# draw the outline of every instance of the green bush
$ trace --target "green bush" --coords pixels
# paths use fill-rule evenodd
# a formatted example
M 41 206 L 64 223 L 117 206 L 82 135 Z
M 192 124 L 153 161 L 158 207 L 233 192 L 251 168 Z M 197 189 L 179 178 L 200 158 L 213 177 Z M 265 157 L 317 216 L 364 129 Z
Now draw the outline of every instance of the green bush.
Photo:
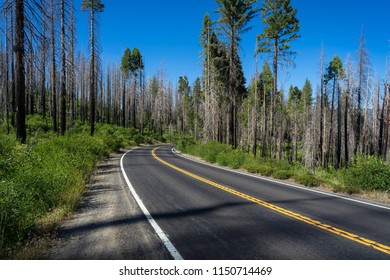
M 26 124 L 27 132 L 32 135 L 42 130 L 44 132 L 45 132 L 49 131 L 51 124 L 52 123 L 49 123 L 48 119 L 44 119 L 41 115 L 28 115 L 26 118 Z
M 202 158 L 211 163 L 216 163 L 218 154 L 225 154 L 230 152 L 233 150 L 229 145 L 225 144 L 221 144 L 217 142 L 209 142 L 209 143 L 202 145 L 201 144 L 198 148 L 198 156 L 202 157 Z
M 297 183 L 310 187 L 314 187 L 319 186 L 320 182 L 319 181 L 314 175 L 308 174 L 296 174 L 298 175 L 294 175 L 293 178 Z
M 293 175 L 294 174 L 290 171 L 283 170 L 279 170 L 273 173 L 273 177 L 280 180 L 285 180 L 291 178 Z
M 260 164 L 258 163 L 253 159 L 247 159 L 243 166 L 248 172 L 253 173 L 255 174 L 260 173 Z
M 246 158 L 246 156 L 242 151 L 238 150 L 231 150 L 228 152 L 221 152 L 216 155 L 216 161 L 219 165 L 223 166 L 227 166 L 231 168 L 236 169 L 240 168 L 243 164 Z
M 3 247 L 20 247 L 37 226 L 37 221 L 59 208 L 64 215 L 74 208 L 81 196 L 82 191 L 97 162 L 121 147 L 138 144 L 134 141 L 140 141 L 145 138 L 130 134 L 128 130 L 118 127 L 103 125 L 97 125 L 94 137 L 89 136 L 89 129 L 80 125 L 77 125 L 64 136 L 59 136 L 53 133 L 37 134 L 32 131 L 33 135 L 29 135 L 28 145 L 20 145 L 14 140 L 16 135 L 0 135 L 0 258 L 4 256 Z M 34 129 L 41 125 L 38 117 L 29 120 L 34 124 Z
M 229 155 L 225 153 L 220 153 L 216 155 L 216 159 L 215 160 L 218 165 L 224 166 L 228 166 L 229 162 Z
M 227 154 L 229 158 L 228 165 L 230 167 L 234 169 L 237 169 L 241 167 L 244 163 L 246 159 L 246 154 L 240 150 L 235 150 Z
M 331 187 L 338 191 L 342 191 L 350 193 L 357 192 L 362 189 L 367 190 L 379 190 L 386 191 L 390 190 L 390 164 L 374 157 L 359 157 L 354 165 L 347 169 L 337 171 L 319 169 L 315 175 L 311 174 L 307 168 L 298 163 L 291 164 L 287 161 L 267 158 L 253 158 L 239 150 L 235 150 L 230 146 L 225 144 L 221 144 L 215 141 L 204 144 L 198 144 L 191 137 L 175 136 L 175 137 L 176 147 L 183 152 L 197 156 L 209 162 L 233 168 L 238 168 L 243 167 L 252 173 L 257 173 L 268 177 L 272 176 L 282 180 L 292 178 L 297 182 L 305 186 L 314 187 L 323 184 Z
M 196 144 L 193 138 L 191 137 L 177 137 L 180 138 L 175 141 L 176 147 L 179 151 L 186 153 L 188 153 L 192 147 Z
M 17 165 L 13 164 L 15 160 L 13 156 L 13 154 L 16 144 L 15 135 L 4 135 L 0 134 L 0 182 L 3 177 L 10 176 L 13 171 L 17 168 Z
M 376 157 L 371 156 L 369 157 L 358 157 L 356 163 L 352 166 L 350 168 L 341 170 L 338 175 L 345 186 L 349 192 L 355 192 L 356 189 L 371 190 L 377 190 L 386 191 L 390 190 L 390 164 Z
M 259 172 L 258 173 L 264 176 L 270 177 L 275 172 L 273 168 L 269 166 L 263 165 L 259 165 L 258 170 Z
M 260 173 L 260 169 L 259 165 L 253 164 L 251 165 L 247 165 L 245 169 L 249 172 L 252 173 L 256 174 Z

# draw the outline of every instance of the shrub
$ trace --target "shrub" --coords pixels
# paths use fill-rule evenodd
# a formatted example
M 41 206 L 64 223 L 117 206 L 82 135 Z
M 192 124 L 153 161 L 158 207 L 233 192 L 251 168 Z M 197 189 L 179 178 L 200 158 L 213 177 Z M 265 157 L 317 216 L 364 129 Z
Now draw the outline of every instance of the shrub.
M 260 164 L 253 160 L 247 160 L 243 167 L 249 172 L 252 173 L 256 173 L 254 174 L 260 173 Z
M 198 156 L 199 156 L 207 161 L 211 163 L 215 163 L 217 160 L 217 156 L 220 154 L 224 154 L 229 152 L 233 150 L 232 149 L 229 145 L 225 144 L 221 144 L 213 141 L 203 145 L 199 145 L 198 150 L 197 148 Z
M 273 172 L 273 177 L 277 179 L 284 180 L 291 178 L 293 175 L 293 173 L 289 171 L 283 170 L 279 170 L 274 173 Z
M 308 174 L 298 174 L 293 177 L 293 178 L 297 183 L 310 187 L 314 187 L 319 186 L 319 181 L 314 175 Z
M 12 155 L 16 145 L 15 135 L 4 135 L 0 134 L 0 182 L 2 178 L 6 176 L 10 176 L 13 171 L 17 166 L 13 164 L 14 160 L 14 158 Z
M 376 157 L 371 156 L 369 157 L 358 157 L 356 163 L 352 166 L 350 168 L 341 170 L 338 175 L 345 186 L 350 192 L 357 188 L 365 190 L 379 190 L 386 191 L 390 190 L 390 164 Z
M 240 150 L 235 150 L 227 154 L 228 156 L 228 166 L 234 169 L 237 169 L 241 167 L 244 163 L 246 158 L 246 154 Z
M 193 138 L 191 137 L 179 137 L 178 141 L 177 139 L 176 142 L 176 148 L 180 151 L 185 152 L 183 153 L 189 152 L 189 149 L 196 144 Z
M 260 174 L 264 176 L 270 177 L 274 172 L 274 169 L 272 167 L 264 165 L 259 165 L 259 168 L 258 169 Z
M 34 141 L 29 141 L 30 145 L 20 145 L 14 140 L 15 136 L 0 135 L 0 257 L 4 257 L 4 247 L 20 247 L 37 226 L 37 221 L 44 218 L 50 213 L 57 210 L 64 215 L 74 208 L 90 175 L 98 161 L 107 156 L 112 151 L 129 144 L 137 145 L 132 139 L 141 140 L 137 135 L 132 135 L 122 128 L 105 125 L 98 125 L 94 137 L 89 136 L 89 129 L 85 129 L 80 124 L 63 136 L 50 133 L 41 134 L 34 137 Z M 39 118 L 34 118 L 34 123 L 38 122 Z
M 229 155 L 225 153 L 220 153 L 216 155 L 216 160 L 215 158 L 216 163 L 217 163 L 222 166 L 227 166 L 229 163 Z
M 28 133 L 32 135 L 36 133 L 41 130 L 45 132 L 49 131 L 51 125 L 47 119 L 45 119 L 40 115 L 28 115 L 26 118 L 26 126 Z

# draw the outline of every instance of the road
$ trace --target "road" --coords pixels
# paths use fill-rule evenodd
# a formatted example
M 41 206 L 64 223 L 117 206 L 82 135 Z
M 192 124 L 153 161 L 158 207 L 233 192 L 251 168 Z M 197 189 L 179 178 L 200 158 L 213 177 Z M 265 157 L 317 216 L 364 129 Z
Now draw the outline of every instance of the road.
M 54 241 L 54 246 L 41 259 L 70 260 L 127 260 L 131 259 L 144 260 L 164 260 L 172 258 L 152 229 L 130 192 L 123 178 L 120 166 L 120 160 L 125 151 L 123 151 L 112 155 L 105 161 L 98 165 L 89 185 L 84 193 L 81 203 L 72 216 L 60 225 L 58 236 Z
M 390 208 L 385 206 L 377 206 L 303 188 L 299 188 L 281 183 L 233 172 L 192 161 L 172 153 L 172 145 L 139 148 L 125 154 L 122 159 L 122 168 L 128 180 L 129 187 L 137 198 L 152 225 L 170 253 L 172 258 L 201 260 L 226 259 L 272 259 L 321 260 L 390 259 Z

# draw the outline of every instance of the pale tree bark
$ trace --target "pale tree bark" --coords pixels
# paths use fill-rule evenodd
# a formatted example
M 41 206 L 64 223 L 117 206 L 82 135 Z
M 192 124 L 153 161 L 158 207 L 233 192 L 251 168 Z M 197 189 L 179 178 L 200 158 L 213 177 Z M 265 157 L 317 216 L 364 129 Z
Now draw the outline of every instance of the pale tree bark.
M 51 12 L 50 16 L 51 30 L 51 97 L 52 101 L 51 108 L 53 123 L 53 128 L 54 132 L 58 132 L 57 110 L 57 73 L 56 50 L 56 35 L 55 28 L 56 30 L 55 23 L 56 18 L 55 15 L 55 11 L 57 7 L 55 7 L 55 2 L 54 0 L 51 4 Z
M 24 30 L 25 26 L 25 4 L 23 0 L 15 0 L 15 31 L 16 35 L 15 40 L 15 45 L 13 50 L 15 53 L 16 77 L 16 81 L 17 105 L 16 124 L 17 132 L 17 139 L 19 139 L 21 143 L 26 143 L 26 123 L 25 100 L 25 67 L 24 69 L 25 61 L 25 34 Z
M 66 10 L 65 4 L 65 0 L 61 0 L 61 80 L 60 90 L 61 94 L 61 129 L 61 134 L 64 135 L 66 130 L 66 124 L 67 102 L 67 96 L 66 85 L 67 81 L 66 72 L 66 49 L 65 47 L 66 41 L 65 24 L 66 26 L 65 18 Z

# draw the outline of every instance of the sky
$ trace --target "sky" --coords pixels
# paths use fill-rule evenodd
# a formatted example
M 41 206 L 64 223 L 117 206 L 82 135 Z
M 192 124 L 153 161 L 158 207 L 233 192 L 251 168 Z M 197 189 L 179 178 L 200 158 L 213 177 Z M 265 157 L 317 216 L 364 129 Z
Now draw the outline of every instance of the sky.
M 100 14 L 100 32 L 101 58 L 103 63 L 119 64 L 126 47 L 139 49 L 144 58 L 147 77 L 157 74 L 162 65 L 168 80 L 175 85 L 180 77 L 186 74 L 191 84 L 202 75 L 200 36 L 203 18 L 207 12 L 214 21 L 220 17 L 214 12 L 217 8 L 215 1 L 211 0 L 102 0 L 106 10 Z M 298 10 L 297 16 L 300 21 L 300 38 L 292 43 L 292 50 L 297 52 L 295 59 L 295 66 L 280 70 L 279 86 L 287 90 L 292 85 L 302 88 L 306 79 L 310 80 L 314 89 L 318 83 L 321 47 L 323 45 L 326 65 L 337 54 L 344 62 L 349 56 L 353 63 L 357 61 L 360 38 L 362 31 L 365 35 L 367 49 L 370 55 L 372 72 L 381 79 L 385 77 L 386 59 L 390 52 L 390 21 L 387 14 L 390 9 L 390 0 L 357 0 L 353 1 L 337 0 L 318 1 L 291 0 L 292 6 Z M 240 56 L 243 62 L 244 75 L 248 81 L 254 76 L 256 62 L 254 55 L 257 35 L 262 33 L 263 27 L 259 13 L 249 24 L 253 29 L 243 35 L 240 44 Z M 78 29 L 78 44 L 80 49 L 88 53 L 88 23 L 86 14 L 81 11 L 81 0 L 75 0 Z M 260 70 L 267 56 L 261 55 L 258 61 Z M 261 0 L 256 5 L 261 6 Z

